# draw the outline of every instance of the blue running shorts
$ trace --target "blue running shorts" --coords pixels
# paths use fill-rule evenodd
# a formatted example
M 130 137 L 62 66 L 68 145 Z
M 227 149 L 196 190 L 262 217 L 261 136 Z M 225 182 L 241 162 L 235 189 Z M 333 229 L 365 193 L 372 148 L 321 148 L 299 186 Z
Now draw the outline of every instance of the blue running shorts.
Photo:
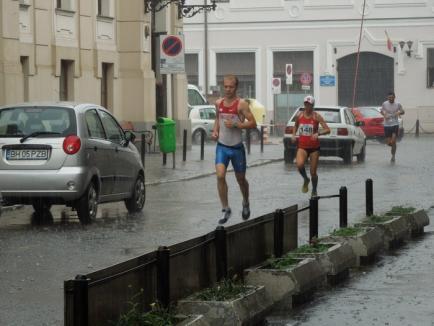
M 217 143 L 216 149 L 216 153 L 215 164 L 224 164 L 227 169 L 230 160 L 235 172 L 240 173 L 244 173 L 246 170 L 246 157 L 244 145 L 241 143 L 237 145 L 233 146 L 227 146 L 220 143 Z

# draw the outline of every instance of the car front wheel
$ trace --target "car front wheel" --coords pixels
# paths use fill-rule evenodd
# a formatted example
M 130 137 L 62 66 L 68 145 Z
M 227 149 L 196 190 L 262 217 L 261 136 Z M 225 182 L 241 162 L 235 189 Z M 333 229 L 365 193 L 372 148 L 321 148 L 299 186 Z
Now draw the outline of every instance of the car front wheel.
M 79 220 L 83 224 L 88 224 L 95 220 L 96 218 L 98 206 L 98 193 L 96 188 L 94 182 L 91 182 L 82 197 L 77 201 L 76 208 Z
M 202 129 L 198 129 L 196 130 L 195 130 L 192 136 L 192 140 L 194 144 L 200 144 L 201 142 L 202 134 L 201 136 L 202 132 Z
M 135 213 L 140 212 L 143 208 L 145 203 L 146 195 L 146 190 L 145 188 L 144 177 L 140 174 L 136 180 L 133 191 L 130 198 L 126 199 L 125 201 L 125 205 L 127 209 L 130 213 Z

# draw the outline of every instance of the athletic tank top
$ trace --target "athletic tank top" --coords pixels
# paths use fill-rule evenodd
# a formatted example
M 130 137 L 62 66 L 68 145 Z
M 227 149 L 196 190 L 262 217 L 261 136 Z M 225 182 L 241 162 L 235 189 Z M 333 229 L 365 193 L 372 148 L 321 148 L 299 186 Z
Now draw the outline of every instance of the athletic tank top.
M 218 142 L 224 145 L 229 146 L 234 146 L 239 145 L 242 141 L 242 130 L 238 128 L 227 128 L 224 123 L 225 120 L 231 120 L 238 123 L 242 121 L 241 120 L 238 114 L 238 108 L 240 100 L 238 97 L 232 104 L 228 107 L 224 105 L 224 100 L 221 101 L 218 108 L 219 126 L 220 124 L 219 137 Z
M 314 140 L 311 138 L 313 134 L 318 132 L 319 121 L 315 120 L 313 114 L 311 118 L 306 118 L 303 113 L 298 117 L 299 128 L 298 126 L 299 136 L 298 143 L 298 147 L 306 149 L 319 148 L 320 144 L 318 139 Z

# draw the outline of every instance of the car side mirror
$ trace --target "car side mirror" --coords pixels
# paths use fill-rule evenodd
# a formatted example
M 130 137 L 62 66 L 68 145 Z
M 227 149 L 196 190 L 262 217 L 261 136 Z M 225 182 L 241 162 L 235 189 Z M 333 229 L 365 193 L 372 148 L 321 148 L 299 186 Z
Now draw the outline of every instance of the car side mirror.
M 131 131 L 127 130 L 129 131 L 125 131 L 125 137 L 128 143 L 129 142 L 133 142 L 136 138 L 135 134 Z

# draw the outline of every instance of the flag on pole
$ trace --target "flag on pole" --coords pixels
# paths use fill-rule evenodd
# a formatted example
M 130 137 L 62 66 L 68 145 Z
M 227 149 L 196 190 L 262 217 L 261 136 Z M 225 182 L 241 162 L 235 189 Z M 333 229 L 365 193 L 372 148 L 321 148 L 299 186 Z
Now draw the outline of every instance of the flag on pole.
M 387 47 L 389 51 L 392 51 L 393 49 L 393 44 L 386 30 L 385 29 L 385 33 L 387 38 Z

